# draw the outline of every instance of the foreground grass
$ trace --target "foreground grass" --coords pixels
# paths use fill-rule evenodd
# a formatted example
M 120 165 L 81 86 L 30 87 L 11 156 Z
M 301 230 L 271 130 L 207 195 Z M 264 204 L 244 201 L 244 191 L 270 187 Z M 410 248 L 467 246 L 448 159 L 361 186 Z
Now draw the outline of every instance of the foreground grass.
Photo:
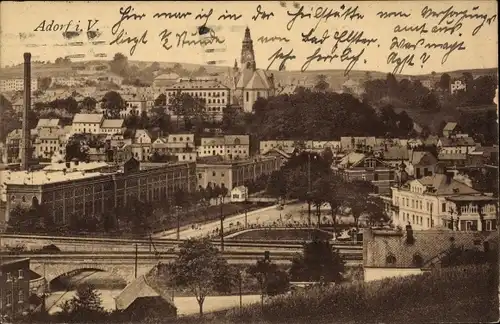
M 418 276 L 390 279 L 368 283 L 362 282 L 342 285 L 332 288 L 316 289 L 287 296 L 276 297 L 266 304 L 263 309 L 257 304 L 240 309 L 234 309 L 207 317 L 204 323 L 260 323 L 264 324 L 275 323 L 394 323 L 466 322 L 470 323 L 495 322 L 498 318 L 498 271 L 496 266 L 482 265 L 435 270 L 433 273 L 428 273 Z M 199 319 L 191 318 L 178 319 L 178 323 L 200 323 Z

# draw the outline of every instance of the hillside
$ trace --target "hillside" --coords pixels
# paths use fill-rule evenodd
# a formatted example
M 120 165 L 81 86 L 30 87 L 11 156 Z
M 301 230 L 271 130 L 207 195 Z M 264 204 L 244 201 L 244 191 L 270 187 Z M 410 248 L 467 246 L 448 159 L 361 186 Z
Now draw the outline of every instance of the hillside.
M 261 324 L 280 323 L 302 324 L 309 323 L 331 324 L 342 323 L 423 323 L 440 322 L 469 323 L 492 322 L 498 320 L 498 268 L 494 265 L 479 265 L 435 270 L 426 274 L 401 278 L 386 279 L 367 283 L 359 282 L 342 285 L 331 288 L 314 288 L 309 291 L 299 292 L 292 295 L 276 297 L 264 305 L 263 313 L 260 305 L 256 304 L 245 307 L 241 311 L 237 308 L 210 316 L 203 322 L 196 318 L 178 319 L 177 323 L 257 323 Z
M 349 77 L 344 76 L 344 70 L 310 70 L 305 72 L 295 71 L 282 71 L 270 70 L 278 81 L 282 83 L 295 83 L 299 80 L 308 83 L 315 82 L 316 76 L 322 74 L 326 76 L 328 81 L 334 88 L 339 86 L 348 79 L 356 80 L 361 82 L 365 80 L 368 72 L 370 73 L 372 79 L 385 79 L 387 73 L 376 71 L 363 71 L 355 70 L 351 71 Z M 32 63 L 32 72 L 35 77 L 47 77 L 54 73 L 62 73 L 71 72 L 76 66 L 86 66 L 99 63 L 110 63 L 106 60 L 94 60 L 92 61 L 84 61 L 72 62 L 70 65 L 64 66 L 53 64 Z M 215 73 L 227 73 L 233 66 L 206 65 L 186 63 L 164 62 L 158 62 L 161 68 L 173 68 L 175 64 L 180 64 L 186 70 L 191 71 L 195 71 L 202 67 L 206 69 L 208 74 Z M 486 69 L 462 70 L 451 71 L 447 72 L 452 78 L 461 76 L 463 72 L 471 72 L 474 76 L 489 75 L 497 76 L 498 68 L 488 68 Z M 22 64 L 15 67 L 5 68 L 0 69 L 0 77 L 18 76 L 22 76 L 23 67 Z M 131 66 L 136 65 L 139 69 L 143 69 L 155 62 L 131 60 L 128 62 Z M 431 74 L 414 76 L 419 79 L 431 77 Z M 411 75 L 398 75 L 397 79 L 409 78 Z M 441 72 L 436 75 L 441 75 Z

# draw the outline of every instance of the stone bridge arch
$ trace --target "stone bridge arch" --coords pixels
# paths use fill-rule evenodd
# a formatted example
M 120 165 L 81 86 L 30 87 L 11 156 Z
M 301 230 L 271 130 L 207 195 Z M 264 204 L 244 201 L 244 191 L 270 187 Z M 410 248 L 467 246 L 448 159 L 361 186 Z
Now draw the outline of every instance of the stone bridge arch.
M 65 274 L 80 270 L 94 270 L 106 272 L 116 277 L 124 279 L 127 285 L 135 279 L 135 268 L 134 264 L 123 264 L 85 263 L 75 262 L 55 263 L 49 262 L 45 263 L 36 261 L 30 263 L 31 270 L 45 277 L 47 284 L 50 286 L 51 281 Z M 138 277 L 148 272 L 153 266 L 152 264 L 138 264 L 137 271 L 137 275 Z

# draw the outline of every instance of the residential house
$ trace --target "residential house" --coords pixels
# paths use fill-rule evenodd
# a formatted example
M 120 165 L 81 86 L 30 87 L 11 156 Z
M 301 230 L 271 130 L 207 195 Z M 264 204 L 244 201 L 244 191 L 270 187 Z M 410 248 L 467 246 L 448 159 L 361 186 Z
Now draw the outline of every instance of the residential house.
M 43 119 L 39 119 L 36 127 L 34 128 L 38 131 L 43 130 L 54 130 L 59 129 L 61 128 L 60 119 L 45 119 L 41 118 Z
M 406 147 L 401 147 L 397 146 L 395 147 L 388 147 L 381 151 L 375 153 L 375 156 L 378 156 L 378 158 L 388 165 L 394 168 L 398 167 L 402 162 L 409 160 L 410 150 Z
M 196 150 L 194 138 L 194 134 L 171 134 L 164 138 L 158 138 L 152 145 L 152 149 L 157 152 L 164 155 L 171 155 L 176 157 L 178 161 L 195 161 L 197 157 L 198 153 Z
M 457 79 L 450 83 L 450 93 L 453 94 L 454 94 L 460 91 L 466 91 L 466 84 L 463 80 Z
M 239 186 L 232 189 L 230 194 L 231 198 L 231 202 L 245 202 L 248 197 L 248 191 L 247 187 L 243 186 Z
M 268 151 L 275 148 L 282 150 L 286 150 L 295 148 L 295 145 L 296 141 L 292 140 L 267 140 L 265 141 L 260 141 L 259 146 L 259 154 L 264 154 Z
M 407 147 L 411 149 L 412 149 L 423 146 L 424 144 L 424 143 L 421 139 L 415 138 L 411 139 L 410 138 L 407 142 Z
M 25 258 L 23 259 L 4 259 L 0 264 L 0 315 L 8 315 L 12 318 L 16 318 L 28 314 L 30 305 L 29 299 L 30 295 L 30 288 L 29 284 L 30 278 L 30 259 Z
M 76 113 L 73 119 L 72 130 L 73 133 L 80 133 L 101 134 L 101 125 L 104 119 L 104 114 L 84 114 Z
M 400 231 L 388 231 L 365 229 L 363 236 L 363 259 L 364 281 L 368 282 L 393 277 L 401 277 L 421 274 L 434 268 L 439 268 L 444 257 L 452 247 L 462 247 L 467 250 L 487 251 L 494 252 L 498 239 L 498 233 L 460 232 L 445 229 L 421 231 L 410 228 Z
M 364 91 L 363 87 L 356 81 L 351 79 L 347 79 L 342 85 L 342 92 L 345 93 L 349 93 L 353 95 L 358 97 L 362 95 Z
M 277 148 L 273 148 L 269 150 L 268 150 L 263 154 L 261 155 L 266 156 L 273 156 L 279 159 L 280 161 L 280 167 L 284 166 L 296 153 L 298 151 L 294 148 L 281 149 Z
M 341 149 L 344 151 L 355 151 L 355 150 L 368 152 L 372 150 L 376 145 L 376 138 L 374 137 L 341 137 L 340 142 Z
M 470 137 L 443 137 L 439 139 L 437 144 L 438 152 L 441 154 L 467 154 L 475 150 L 477 145 L 474 140 Z
M 41 128 L 38 132 L 36 138 L 33 142 L 34 152 L 35 156 L 42 159 L 51 159 L 54 153 L 57 153 L 65 157 L 65 153 L 67 142 L 67 138 L 64 129 Z
M 125 125 L 124 124 L 124 120 L 122 119 L 104 119 L 100 128 L 100 132 L 106 134 L 111 134 L 111 135 L 115 134 L 119 134 L 123 133 Z
M 390 192 L 390 187 L 395 179 L 395 171 L 391 166 L 375 156 L 371 153 L 361 153 L 351 152 L 345 156 L 337 163 L 332 168 L 333 171 L 347 181 L 360 180 L 370 181 L 377 189 L 379 194 L 386 194 Z
M 231 159 L 231 161 L 219 159 L 216 161 L 199 161 L 196 167 L 198 178 L 198 184 L 204 188 L 208 187 L 208 184 L 215 185 L 224 186 L 231 192 L 232 189 L 239 186 L 246 185 L 250 182 L 254 181 L 264 176 L 268 176 L 274 171 L 279 170 L 280 166 L 280 161 L 275 157 L 270 157 L 258 156 L 250 159 L 236 161 Z
M 250 140 L 248 135 L 225 135 L 221 136 L 206 138 L 201 138 L 201 144 L 198 148 L 198 156 L 202 157 L 211 156 L 215 156 L 219 155 L 226 159 L 232 160 L 243 159 L 248 158 L 250 154 Z
M 12 102 L 12 107 L 15 112 L 19 114 L 22 114 L 24 105 L 24 101 L 23 98 L 20 98 Z
M 457 216 L 450 207 L 449 198 L 458 197 L 466 197 L 475 196 L 481 203 L 484 199 L 481 193 L 464 183 L 455 179 L 455 174 L 449 170 L 444 173 L 438 173 L 418 179 L 409 181 L 399 186 L 392 187 L 393 209 L 392 221 L 395 225 L 404 226 L 409 223 L 416 229 L 429 229 L 438 226 L 448 226 L 453 218 Z M 490 206 L 483 209 L 476 209 L 475 220 L 479 220 L 479 216 L 478 211 L 484 211 L 483 217 L 487 220 L 492 221 L 496 219 L 496 213 Z M 466 224 L 459 224 L 458 230 L 467 230 Z M 494 204 L 489 197 L 489 203 Z
M 139 129 L 135 131 L 134 138 L 133 142 L 139 144 L 151 144 L 152 142 L 152 135 L 147 130 L 143 129 Z
M 415 151 L 411 150 L 410 153 L 409 160 L 407 164 L 406 170 L 408 173 L 408 175 L 416 179 L 419 179 L 425 176 L 429 176 L 435 174 L 437 169 L 438 164 L 438 160 L 432 153 L 425 151 Z
M 130 144 L 130 147 L 132 155 L 136 160 L 141 161 L 148 161 L 152 153 L 152 144 L 150 143 L 132 143 L 134 144 Z
M 139 277 L 130 283 L 119 295 L 115 297 L 116 309 L 122 312 L 126 319 L 133 322 L 140 322 L 146 318 L 152 318 L 158 321 L 168 319 L 174 319 L 177 315 L 177 309 L 172 299 L 171 294 L 167 293 L 161 284 L 157 284 L 158 280 L 155 278 L 156 274 L 154 273 L 155 267 L 148 273 Z
M 122 94 L 122 99 L 124 100 L 125 104 L 125 105 L 124 109 L 120 111 L 120 118 L 124 118 L 133 114 L 138 115 L 136 116 L 141 116 L 142 112 L 146 112 L 147 110 L 147 100 L 142 96 L 141 96 L 134 94 Z
M 463 167 L 467 166 L 468 160 L 469 162 L 468 155 L 469 154 L 458 153 L 448 154 L 439 152 L 438 157 L 439 164 L 440 164 L 446 167 Z

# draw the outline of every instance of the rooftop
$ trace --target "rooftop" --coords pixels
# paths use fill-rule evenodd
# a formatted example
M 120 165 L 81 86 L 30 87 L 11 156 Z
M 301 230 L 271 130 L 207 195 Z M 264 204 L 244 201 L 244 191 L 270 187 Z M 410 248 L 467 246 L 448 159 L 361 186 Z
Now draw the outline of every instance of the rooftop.
M 479 194 L 479 192 L 463 183 L 456 180 L 452 179 L 448 183 L 448 176 L 444 174 L 433 174 L 435 175 L 425 177 L 415 180 L 425 186 L 430 186 L 436 189 L 436 193 L 435 191 L 434 194 L 441 195 L 456 195 L 458 191 L 461 195 L 466 194 Z
M 102 119 L 104 118 L 103 114 L 75 114 L 75 115 L 73 119 L 73 123 L 101 123 Z
M 458 201 L 480 201 L 487 202 L 498 201 L 498 198 L 492 197 L 493 196 L 479 195 L 462 195 L 458 196 L 446 197 L 447 200 L 460 202 Z
M 23 185 L 21 186 L 38 185 L 36 186 L 43 185 L 52 184 L 62 182 L 93 178 L 105 175 L 100 172 L 96 172 L 74 171 L 73 172 L 55 171 L 51 172 L 44 170 L 40 171 L 36 171 L 32 172 L 24 171 L 17 171 L 13 172 L 7 171 L 6 177 L 3 180 L 5 185 Z
M 215 80 L 184 80 L 176 83 L 172 85 L 168 86 L 166 90 L 179 89 L 200 89 L 207 90 L 212 89 L 229 90 L 229 88 L 219 82 Z
M 482 242 L 487 240 L 491 235 L 491 233 L 453 231 L 448 229 L 440 229 L 436 230 L 413 231 L 414 244 L 406 244 L 406 231 L 396 232 L 365 230 L 363 246 L 364 252 L 363 263 L 365 267 L 396 268 L 410 268 L 425 267 L 430 263 L 439 258 L 439 256 L 450 248 L 452 244 L 458 247 L 463 246 L 465 249 L 478 248 L 482 249 Z M 422 266 L 415 265 L 414 258 L 418 254 L 422 260 Z M 395 257 L 391 263 L 387 262 L 389 256 Z
M 104 119 L 102 123 L 101 128 L 122 128 L 124 125 L 124 120 L 122 119 Z

